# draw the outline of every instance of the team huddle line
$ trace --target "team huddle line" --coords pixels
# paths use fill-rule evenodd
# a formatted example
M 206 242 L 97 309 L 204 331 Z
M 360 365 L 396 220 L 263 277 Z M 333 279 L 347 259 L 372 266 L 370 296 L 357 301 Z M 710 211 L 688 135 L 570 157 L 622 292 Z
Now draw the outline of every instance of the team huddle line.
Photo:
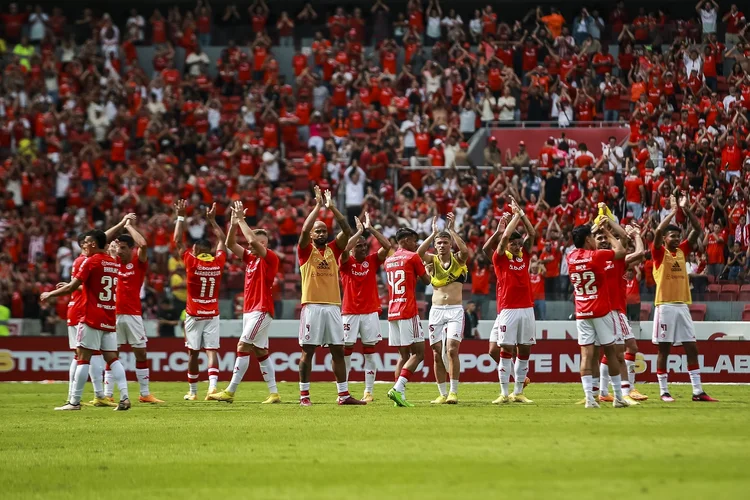
M 364 405 L 374 400 L 375 346 L 381 339 L 379 316 L 381 307 L 377 291 L 377 274 L 382 266 L 388 279 L 388 345 L 398 348 L 399 358 L 394 375 L 396 382 L 386 395 L 399 407 L 415 406 L 405 398 L 407 383 L 424 359 L 425 341 L 416 301 L 417 280 L 434 288 L 427 338 L 434 355 L 434 373 L 439 394 L 432 404 L 458 404 L 460 368 L 459 352 L 464 330 L 463 285 L 467 281 L 469 250 L 455 228 L 455 215 L 447 213 L 444 226 L 434 217 L 431 234 L 420 244 L 418 232 L 404 227 L 396 232 L 397 249 L 371 224 L 369 213 L 352 228 L 334 203 L 330 192 L 315 186 L 315 206 L 305 220 L 297 246 L 302 290 L 299 338 L 302 353 L 299 364 L 299 405 L 311 407 L 310 378 L 313 357 L 318 346 L 329 346 L 339 405 Z M 204 213 L 218 244 L 202 239 L 187 249 L 183 242 L 188 202 L 179 199 L 174 205 L 176 220 L 173 238 L 185 265 L 187 289 L 185 343 L 189 353 L 187 401 L 197 400 L 200 350 L 207 353 L 209 385 L 205 400 L 232 402 L 253 356 L 258 360 L 269 394 L 264 404 L 280 403 L 273 365 L 269 358 L 269 332 L 274 314 L 272 289 L 280 258 L 268 248 L 268 233 L 248 227 L 242 202 L 234 202 L 227 234 L 216 221 L 215 204 Z M 163 403 L 150 393 L 145 332 L 139 295 L 147 267 L 147 242 L 135 226 L 136 214 L 127 214 L 120 223 L 106 231 L 92 230 L 78 237 L 82 253 L 74 262 L 71 281 L 41 295 L 41 300 L 71 294 L 68 312 L 69 346 L 76 351 L 70 370 L 67 402 L 56 410 L 80 410 L 85 383 L 90 377 L 96 397 L 88 405 L 113 407 L 119 411 L 131 408 L 125 371 L 118 357 L 119 346 L 129 344 L 134 350 L 141 403 Z M 615 408 L 631 407 L 648 398 L 634 388 L 637 345 L 625 314 L 627 274 L 644 258 L 645 247 L 638 226 L 622 227 L 604 204 L 599 205 L 600 212 L 593 225 L 580 225 L 573 230 L 574 249 L 567 257 L 574 296 L 585 408 L 598 408 L 600 402 L 611 402 Z M 497 362 L 500 395 L 493 403 L 534 403 L 524 395 L 531 350 L 536 341 L 530 263 L 537 232 L 515 200 L 511 200 L 512 214 L 506 214 L 482 250 L 491 257 L 497 280 L 497 316 L 490 335 L 489 354 Z M 685 259 L 700 233 L 700 224 L 683 197 L 678 201 L 672 196 L 669 213 L 656 230 L 652 251 L 656 292 L 653 342 L 658 345 L 657 372 L 662 402 L 674 401 L 668 390 L 666 364 L 671 346 L 684 346 L 695 401 L 715 401 L 702 390 L 694 330 L 688 307 L 691 299 Z M 228 251 L 245 263 L 243 327 L 231 380 L 226 389 L 218 391 L 219 291 Z M 364 349 L 365 391 L 361 400 L 350 395 L 348 383 L 353 347 L 359 337 Z M 332 213 L 341 231 L 329 242 L 329 228 L 318 216 L 324 207 Z M 680 209 L 691 223 L 691 230 L 683 242 L 681 228 L 670 223 Z M 379 242 L 380 248 L 371 254 L 368 233 Z M 238 243 L 237 231 L 245 237 L 247 248 Z M 117 384 L 119 401 L 112 397 Z

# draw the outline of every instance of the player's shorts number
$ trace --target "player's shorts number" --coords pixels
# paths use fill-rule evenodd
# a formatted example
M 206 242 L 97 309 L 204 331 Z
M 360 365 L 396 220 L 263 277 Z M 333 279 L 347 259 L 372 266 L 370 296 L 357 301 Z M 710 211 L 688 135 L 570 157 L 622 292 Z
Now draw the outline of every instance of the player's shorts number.
M 398 270 L 396 271 L 392 271 L 387 273 L 388 281 L 393 291 L 394 295 L 403 295 L 405 292 L 405 288 L 404 284 L 405 280 L 405 274 L 403 270 Z
M 213 297 L 214 291 L 215 289 L 216 279 L 212 277 L 207 278 L 205 277 L 201 277 L 201 286 L 200 297 Z M 205 294 L 208 288 L 208 295 Z
M 582 273 L 573 273 L 570 275 L 570 279 L 573 285 L 575 295 L 593 295 L 597 293 L 598 289 L 595 283 L 596 278 L 594 273 L 590 271 L 586 271 Z
M 101 284 L 103 288 L 99 295 L 99 302 L 109 302 L 115 300 L 115 293 L 113 287 L 116 289 L 117 281 L 117 277 L 107 276 L 103 276 L 101 279 Z
M 343 330 L 346 331 L 350 331 L 351 329 L 351 325 L 349 324 L 343 324 Z

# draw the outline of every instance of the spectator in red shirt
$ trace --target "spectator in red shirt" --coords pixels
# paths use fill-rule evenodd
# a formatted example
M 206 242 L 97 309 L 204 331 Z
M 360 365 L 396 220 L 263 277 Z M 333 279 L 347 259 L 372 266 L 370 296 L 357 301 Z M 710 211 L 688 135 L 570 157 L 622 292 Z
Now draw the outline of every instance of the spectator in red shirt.
M 268 17 L 270 11 L 264 0 L 254 0 L 252 4 L 248 8 L 248 13 L 251 21 L 252 31 L 258 35 L 265 33 L 265 28 Z
M 708 269 L 709 275 L 714 276 L 719 279 L 723 272 L 725 260 L 725 249 L 726 243 L 722 235 L 722 228 L 720 224 L 716 223 L 710 227 L 706 227 L 706 233 L 703 240 L 703 245 L 706 250 Z
M 0 19 L 4 27 L 4 38 L 9 42 L 13 43 L 19 41 L 21 37 L 23 27 L 29 16 L 27 12 L 19 12 L 17 3 L 10 3 L 8 13 L 4 13 L 0 14 Z

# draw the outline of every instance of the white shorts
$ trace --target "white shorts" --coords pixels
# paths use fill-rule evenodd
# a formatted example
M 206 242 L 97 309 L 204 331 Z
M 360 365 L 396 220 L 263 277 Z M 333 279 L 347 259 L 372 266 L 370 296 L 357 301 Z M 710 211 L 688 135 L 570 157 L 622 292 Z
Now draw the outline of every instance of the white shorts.
M 380 327 L 380 322 L 378 313 L 374 312 L 369 314 L 347 315 L 343 315 L 342 319 L 344 334 L 344 342 L 348 345 L 356 343 L 358 335 L 364 345 L 372 345 L 378 343 L 382 338 Z
M 670 343 L 675 346 L 679 346 L 684 342 L 695 342 L 696 340 L 692 318 L 687 304 L 661 304 L 656 306 L 656 310 L 654 316 L 652 341 L 654 344 L 663 343 Z
M 432 305 L 429 314 L 429 338 L 430 346 L 447 339 L 461 342 L 463 338 L 463 334 L 465 319 L 463 306 L 459 305 L 441 306 Z
M 134 315 L 117 315 L 116 325 L 117 333 L 117 340 L 118 346 L 128 344 L 132 347 L 137 348 L 146 348 L 147 339 L 142 317 Z
M 272 316 L 267 312 L 259 311 L 245 312 L 242 319 L 243 323 L 242 334 L 240 338 L 241 342 L 252 345 L 260 349 L 268 349 L 269 341 L 269 328 L 273 320 Z
M 313 345 L 317 346 L 330 345 L 344 345 L 344 332 L 342 323 L 340 306 L 329 304 L 303 304 L 300 316 L 299 341 L 299 345 Z
M 521 308 L 503 309 L 494 322 L 491 332 L 491 341 L 501 345 L 534 345 L 536 332 L 534 311 L 533 307 L 529 308 Z
M 91 350 L 106 351 L 117 352 L 117 343 L 116 332 L 110 332 L 92 328 L 84 323 L 80 323 L 76 328 L 76 346 Z
M 418 315 L 411 318 L 395 320 L 389 321 L 389 346 L 403 347 L 411 345 L 415 343 L 424 341 L 424 335 L 421 324 L 421 321 Z
M 605 346 L 614 343 L 616 339 L 615 332 L 614 319 L 612 313 L 602 317 L 587 319 L 576 319 L 576 323 L 578 335 L 578 342 L 580 346 L 591 345 L 601 345 Z
M 612 313 L 614 317 L 616 343 L 619 344 L 624 345 L 626 340 L 635 339 L 628 318 L 624 313 L 617 311 L 613 311 Z
M 67 326 L 68 331 L 69 347 L 71 350 L 75 350 L 77 347 L 77 324 L 76 326 L 72 325 Z
M 186 314 L 185 325 L 185 344 L 188 349 L 197 351 L 202 349 L 215 350 L 219 348 L 220 330 L 220 320 L 218 315 L 210 318 L 197 318 Z

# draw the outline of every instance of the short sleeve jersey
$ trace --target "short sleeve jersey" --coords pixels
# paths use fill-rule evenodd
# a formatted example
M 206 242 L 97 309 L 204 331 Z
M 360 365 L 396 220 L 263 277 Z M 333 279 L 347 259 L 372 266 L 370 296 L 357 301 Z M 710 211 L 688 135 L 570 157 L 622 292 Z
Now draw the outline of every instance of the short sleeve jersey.
M 68 326 L 75 326 L 82 322 L 83 316 L 84 303 L 82 297 L 83 291 L 80 287 L 72 293 L 68 304 L 67 321 Z M 74 261 L 71 272 L 71 276 L 75 277 L 77 274 L 86 258 L 82 253 Z
M 142 307 L 140 297 L 140 293 L 145 277 L 148 266 L 148 262 L 141 262 L 138 256 L 138 250 L 134 250 L 129 263 L 125 264 L 118 258 L 120 265 L 120 270 L 117 285 L 117 302 L 116 313 L 119 315 L 142 315 Z
M 607 261 L 605 269 L 607 282 L 606 286 L 610 299 L 612 310 L 624 313 L 626 312 L 626 294 L 627 280 L 625 276 L 626 264 L 624 259 Z
M 385 268 L 388 280 L 389 298 L 388 321 L 414 318 L 418 313 L 415 292 L 418 278 L 427 273 L 419 255 L 401 248 L 385 260 Z
M 569 269 L 569 277 L 574 289 L 574 298 L 576 315 L 576 319 L 589 319 L 603 317 L 611 313 L 613 308 L 610 302 L 605 269 L 607 262 L 614 260 L 614 250 L 595 250 L 575 249 L 567 258 Z
M 116 331 L 116 294 L 118 277 L 120 265 L 114 258 L 104 253 L 97 253 L 85 260 L 74 277 L 83 283 L 82 299 L 83 305 L 83 313 L 82 322 L 94 329 L 110 332 Z
M 530 255 L 526 252 L 522 252 L 521 256 L 514 256 L 508 252 L 501 253 L 495 252 L 492 257 L 493 265 L 497 278 L 498 284 L 502 283 L 502 287 L 498 286 L 498 309 L 519 309 L 533 307 L 533 301 L 529 271 Z
M 381 310 L 378 292 L 376 276 L 381 264 L 377 252 L 369 254 L 361 263 L 352 257 L 340 263 L 339 270 L 344 292 L 342 306 L 342 314 L 347 315 L 370 314 Z
M 186 311 L 188 315 L 198 318 L 211 318 L 219 315 L 219 302 L 218 298 L 221 278 L 226 260 L 226 253 L 222 251 L 217 251 L 215 256 L 197 257 L 190 250 L 186 250 L 182 256 L 186 271 L 187 293 Z
M 242 259 L 245 264 L 244 306 L 243 311 L 246 313 L 256 311 L 269 312 L 272 317 L 274 313 L 273 294 L 273 283 L 279 268 L 280 260 L 274 251 L 268 250 L 264 259 L 250 252 L 252 251 L 246 249 Z

